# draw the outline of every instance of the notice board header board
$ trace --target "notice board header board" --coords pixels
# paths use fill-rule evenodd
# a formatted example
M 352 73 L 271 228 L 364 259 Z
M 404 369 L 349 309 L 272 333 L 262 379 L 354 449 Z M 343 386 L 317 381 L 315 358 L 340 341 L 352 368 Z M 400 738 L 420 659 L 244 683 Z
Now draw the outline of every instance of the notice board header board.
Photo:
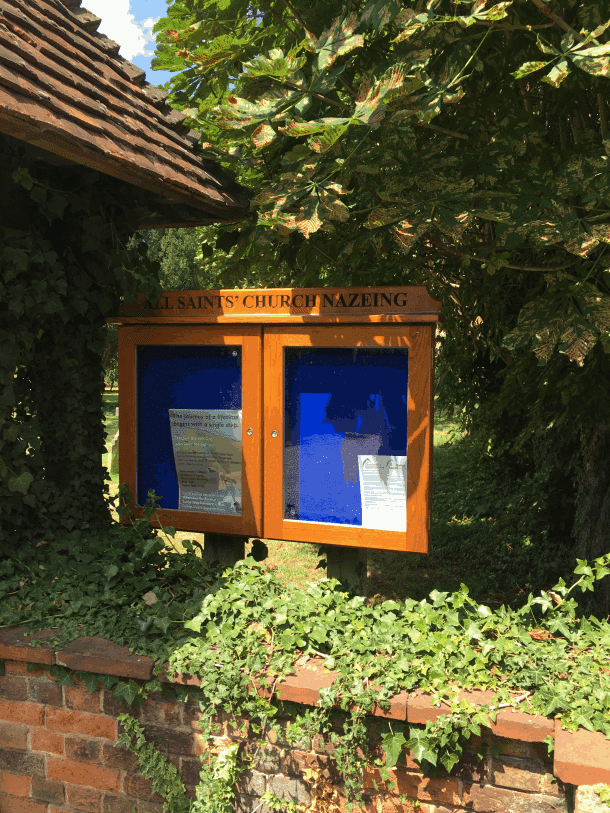
M 308 542 L 419 552 L 428 551 L 433 413 L 433 364 L 436 324 L 440 318 L 440 304 L 422 287 L 390 287 L 386 288 L 214 290 L 166 292 L 153 304 L 143 298 L 124 306 L 112 322 L 119 322 L 119 386 L 120 476 L 141 506 L 151 488 L 160 496 L 167 523 L 181 530 L 227 533 Z
M 118 316 L 111 318 L 109 322 L 130 323 L 180 322 L 209 323 L 236 322 L 241 323 L 339 322 L 378 321 L 407 322 L 411 323 L 436 322 L 441 318 L 441 303 L 432 298 L 424 286 L 399 287 L 246 289 L 240 290 L 205 290 L 171 291 L 163 293 L 156 302 L 150 302 L 141 294 L 135 302 L 122 305 Z

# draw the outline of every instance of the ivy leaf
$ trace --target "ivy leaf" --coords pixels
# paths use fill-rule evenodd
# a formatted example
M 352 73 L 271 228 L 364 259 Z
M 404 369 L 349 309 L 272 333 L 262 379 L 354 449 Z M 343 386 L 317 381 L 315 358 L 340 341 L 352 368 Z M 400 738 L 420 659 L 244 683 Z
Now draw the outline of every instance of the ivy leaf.
M 113 687 L 113 694 L 117 700 L 122 700 L 129 704 L 133 704 L 140 694 L 140 689 L 136 683 L 132 680 L 128 681 L 130 682 L 120 681 Z
M 116 564 L 112 564 L 103 568 L 103 572 L 107 580 L 110 580 L 119 573 L 119 568 Z
M 382 747 L 385 753 L 385 768 L 393 768 L 397 763 L 403 748 L 407 741 L 402 732 L 393 733 L 391 732 L 381 737 Z
M 18 476 L 14 476 L 9 479 L 7 484 L 10 491 L 13 492 L 17 492 L 26 495 L 30 486 L 34 479 L 33 475 L 28 472 L 24 472 Z

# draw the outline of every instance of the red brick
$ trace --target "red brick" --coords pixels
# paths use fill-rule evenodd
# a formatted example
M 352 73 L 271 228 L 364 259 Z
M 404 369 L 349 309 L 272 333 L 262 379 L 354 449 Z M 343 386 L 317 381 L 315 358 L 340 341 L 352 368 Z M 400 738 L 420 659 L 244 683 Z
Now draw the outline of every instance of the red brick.
M 32 733 L 32 740 L 31 747 L 33 751 L 43 751 L 49 753 L 64 755 L 64 735 L 59 733 L 47 730 L 43 728 L 37 728 Z
M 492 785 L 481 785 L 475 784 L 465 788 L 463 804 L 467 809 L 481 813 L 530 813 L 563 813 L 566 809 L 564 800 L 556 797 L 539 794 L 527 793 L 496 787 Z
M 145 703 L 141 706 L 139 716 L 142 722 L 162 724 L 174 726 L 183 724 L 183 718 L 184 704 L 181 702 L 164 700 L 153 697 L 149 697 Z
M 165 813 L 166 807 L 161 803 L 154 803 L 148 802 L 138 801 L 137 806 L 137 813 Z
M 568 732 L 560 728 L 560 721 L 556 720 L 554 763 L 554 773 L 557 778 L 566 783 L 577 785 L 591 785 L 601 783 L 610 784 L 610 743 L 601 732 L 590 732 L 582 728 L 575 732 Z
M 47 813 L 48 806 L 46 802 L 41 802 L 20 798 L 0 795 L 0 809 L 1 813 Z
M 200 780 L 200 775 L 203 767 L 200 759 L 180 759 L 180 772 L 183 780 L 186 785 L 197 785 Z
M 154 794 L 152 790 L 152 782 L 148 779 L 140 775 L 125 775 L 123 782 L 123 789 L 126 795 L 147 801 L 152 801 L 163 802 L 162 798 L 158 794 Z
M 118 791 L 120 774 L 117 770 L 93 765 L 72 760 L 53 757 L 48 757 L 47 762 L 47 774 L 49 779 L 55 779 L 73 784 L 82 785 L 102 790 Z
M 23 749 L 27 749 L 27 737 L 29 729 L 25 726 L 7 722 L 0 722 L 0 747 L 16 748 Z
M 136 772 L 138 769 L 138 758 L 124 746 L 118 747 L 108 743 L 102 743 L 102 764 L 112 768 L 115 768 L 129 772 Z
M 0 700 L 0 719 L 28 725 L 42 725 L 44 717 L 44 706 L 36 704 L 16 701 Z
M 0 769 L 12 773 L 44 777 L 45 775 L 45 761 L 43 757 L 28 751 L 7 749 L 0 749 Z
M 28 663 L 20 661 L 5 661 L 5 674 L 20 675 L 26 677 L 42 677 L 51 680 L 58 680 L 58 678 L 52 678 L 43 667 L 36 668 L 31 671 L 28 668 Z
M 492 783 L 497 786 L 538 793 L 542 791 L 542 765 L 537 761 L 506 757 L 501 759 L 492 759 Z
M 102 796 L 99 790 L 91 788 L 86 788 L 75 785 L 66 784 L 67 801 L 72 807 L 80 811 L 85 811 L 88 813 L 98 813 L 101 809 L 101 800 Z
M 416 692 L 409 697 L 407 708 L 407 721 L 412 724 L 424 724 L 430 720 L 435 720 L 442 715 L 448 714 L 451 708 L 443 702 L 440 706 L 435 705 L 431 705 L 432 695 L 424 692 Z M 461 691 L 457 694 L 460 700 L 465 700 L 475 705 L 483 705 L 493 703 L 495 696 L 494 692 L 473 690 L 474 691 Z
M 13 796 L 26 797 L 30 797 L 31 785 L 31 777 L 12 773 L 8 773 L 4 771 L 0 771 L 0 793 L 9 794 Z
M 276 685 L 277 695 L 283 700 L 307 705 L 316 705 L 320 700 L 319 690 L 330 686 L 338 676 L 337 672 L 325 670 L 319 661 L 303 667 L 296 667 L 294 675 L 289 675 Z
M 27 682 L 24 677 L 5 675 L 0 678 L 0 697 L 6 700 L 23 701 L 27 700 Z
M 502 709 L 497 714 L 496 721 L 492 725 L 492 730 L 495 735 L 526 742 L 543 742 L 545 738 L 554 733 L 554 727 L 553 720 L 539 715 L 529 714 L 509 709 Z
M 48 665 L 55 664 L 55 653 L 53 647 L 45 643 L 35 649 L 30 646 L 30 642 L 34 640 L 44 640 L 55 635 L 54 630 L 48 630 L 31 633 L 26 627 L 9 627 L 0 630 L 0 658 L 7 660 L 33 662 Z
M 377 702 L 371 712 L 374 716 L 399 720 L 406 720 L 409 695 L 405 690 L 388 699 L 389 709 L 383 709 Z
M 63 803 L 65 798 L 64 787 L 64 783 L 43 778 L 33 777 L 31 794 L 32 798 L 42 801 L 59 804 Z
M 154 662 L 150 657 L 131 654 L 128 647 L 119 645 L 96 636 L 78 638 L 57 654 L 57 663 L 71 669 L 91 672 L 97 674 L 108 674 L 120 677 L 148 680 L 152 677 Z
M 91 762 L 96 764 L 100 764 L 102 751 L 101 746 L 101 741 L 97 739 L 89 739 L 67 735 L 65 738 L 65 754 L 67 758 L 76 760 L 82 762 Z
M 408 797 L 417 798 L 422 801 L 430 801 L 454 805 L 460 805 L 462 784 L 460 780 L 452 777 L 442 778 L 429 778 L 420 773 L 411 771 L 400 767 L 388 769 L 392 784 L 391 790 L 392 794 L 403 795 Z M 364 781 L 364 788 L 386 791 L 390 790 L 390 783 L 381 779 L 380 772 L 376 769 L 366 769 Z
M 63 708 L 59 709 L 48 707 L 46 717 L 46 725 L 48 729 L 62 732 L 82 734 L 110 739 L 116 739 L 116 720 L 97 714 L 69 710 Z
M 129 799 L 123 795 L 119 796 L 104 794 L 102 804 L 102 813 L 132 813 L 136 804 L 136 799 Z
M 64 686 L 65 702 L 67 707 L 73 710 L 95 713 L 100 713 L 101 709 L 101 694 L 98 689 L 91 693 L 84 687 L 80 686 Z
M 103 691 L 102 698 L 102 712 L 107 715 L 115 717 L 122 713 L 127 713 L 137 719 L 139 719 L 141 706 L 137 704 L 129 704 L 125 701 L 116 699 L 112 693 L 108 691 Z
M 62 696 L 62 688 L 56 683 L 40 680 L 31 679 L 29 682 L 30 699 L 35 702 L 47 705 L 61 706 L 63 701 Z
M 408 800 L 403 802 L 397 797 L 388 796 L 383 799 L 383 813 L 421 813 L 421 808 L 418 802 L 415 802 L 416 807 Z M 435 812 L 439 809 L 435 807 Z
M 165 727 L 146 725 L 144 730 L 147 741 L 151 742 L 165 752 L 181 755 L 194 755 L 198 752 L 194 734 L 189 730 L 180 731 Z

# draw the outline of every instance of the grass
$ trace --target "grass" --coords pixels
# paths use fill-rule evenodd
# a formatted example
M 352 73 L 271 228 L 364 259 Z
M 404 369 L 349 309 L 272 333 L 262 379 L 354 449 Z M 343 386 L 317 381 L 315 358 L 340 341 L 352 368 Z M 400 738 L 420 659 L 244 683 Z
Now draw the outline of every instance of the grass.
M 421 601 L 433 590 L 453 591 L 465 582 L 476 599 L 494 606 L 504 603 L 514 605 L 521 604 L 529 591 L 539 588 L 555 550 L 535 527 L 535 518 L 524 509 L 524 485 L 515 474 L 493 460 L 450 419 L 437 415 L 434 436 L 434 468 L 431 549 L 428 555 L 370 550 L 368 556 L 368 596 L 374 603 L 387 598 L 404 600 L 407 596 Z M 269 550 L 268 564 L 284 583 L 300 586 L 325 577 L 325 570 L 318 568 L 318 545 L 275 540 L 265 540 Z M 115 410 L 118 403 L 118 392 L 106 392 L 104 403 L 108 441 L 113 438 L 118 426 Z M 193 539 L 202 544 L 205 535 L 178 531 L 175 541 L 179 551 L 185 539 Z M 115 477 L 111 483 L 111 493 L 116 493 L 119 480 Z M 556 571 L 548 574 L 549 585 L 555 581 Z

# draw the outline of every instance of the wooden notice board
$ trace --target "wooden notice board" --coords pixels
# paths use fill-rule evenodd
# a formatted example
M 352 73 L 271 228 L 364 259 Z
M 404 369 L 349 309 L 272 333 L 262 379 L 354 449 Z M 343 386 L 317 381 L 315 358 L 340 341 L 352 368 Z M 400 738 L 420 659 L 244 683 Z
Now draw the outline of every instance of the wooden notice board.
M 154 304 L 143 299 L 123 306 L 112 322 L 119 323 L 119 384 L 120 480 L 128 485 L 138 506 L 143 504 L 150 489 L 160 496 L 167 523 L 184 530 L 215 532 L 358 547 L 421 552 L 428 551 L 433 417 L 433 360 L 435 329 L 440 317 L 440 304 L 422 287 L 225 290 L 165 292 Z

